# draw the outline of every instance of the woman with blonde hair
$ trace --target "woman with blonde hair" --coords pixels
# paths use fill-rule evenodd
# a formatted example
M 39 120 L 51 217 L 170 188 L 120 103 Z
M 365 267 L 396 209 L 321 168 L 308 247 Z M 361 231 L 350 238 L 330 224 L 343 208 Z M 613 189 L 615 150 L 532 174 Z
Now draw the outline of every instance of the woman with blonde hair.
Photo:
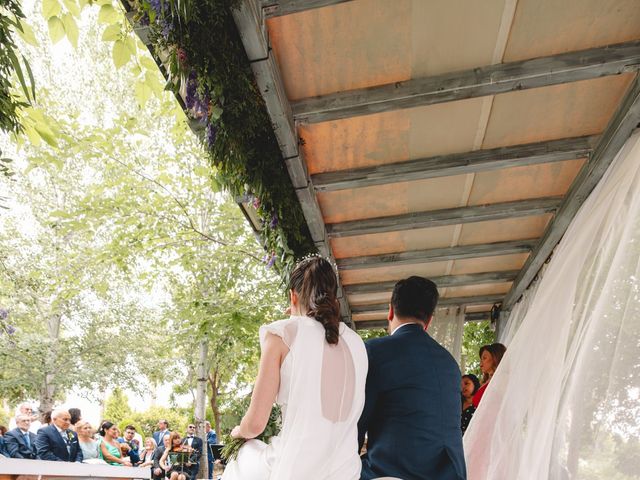
M 89 422 L 82 420 L 77 422 L 75 426 L 80 448 L 82 451 L 84 463 L 106 463 L 102 460 L 100 460 L 100 449 L 99 442 L 93 438 L 95 431 Z

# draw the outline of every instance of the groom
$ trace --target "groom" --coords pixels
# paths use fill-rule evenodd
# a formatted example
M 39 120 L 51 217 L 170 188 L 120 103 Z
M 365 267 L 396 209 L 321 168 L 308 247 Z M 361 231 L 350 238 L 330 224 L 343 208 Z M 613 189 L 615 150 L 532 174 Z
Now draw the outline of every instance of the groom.
M 461 375 L 457 364 L 451 355 L 425 332 L 432 318 L 438 299 L 437 286 L 431 281 L 422 277 L 412 276 L 397 283 L 394 288 L 388 315 L 390 336 L 371 340 L 366 344 L 369 362 L 364 409 L 358 424 L 360 448 L 367 433 L 367 453 L 363 455 L 361 480 L 367 480 L 382 477 L 395 477 L 405 480 L 466 480 L 466 470 L 463 452 L 461 429 Z

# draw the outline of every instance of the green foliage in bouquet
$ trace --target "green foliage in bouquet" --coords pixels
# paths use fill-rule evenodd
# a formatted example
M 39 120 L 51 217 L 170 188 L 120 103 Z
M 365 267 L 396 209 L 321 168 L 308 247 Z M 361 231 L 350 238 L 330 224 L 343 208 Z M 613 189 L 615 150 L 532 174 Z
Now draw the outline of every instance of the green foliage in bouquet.
M 282 427 L 282 417 L 280 407 L 276 404 L 274 404 L 267 424 L 263 432 L 254 439 L 256 439 L 268 443 L 271 438 L 279 433 Z M 224 446 L 220 453 L 227 462 L 236 459 L 240 449 L 247 439 L 233 438 L 228 433 L 224 438 Z M 250 396 L 246 396 L 241 403 L 244 407 L 244 411 L 248 410 L 250 402 Z

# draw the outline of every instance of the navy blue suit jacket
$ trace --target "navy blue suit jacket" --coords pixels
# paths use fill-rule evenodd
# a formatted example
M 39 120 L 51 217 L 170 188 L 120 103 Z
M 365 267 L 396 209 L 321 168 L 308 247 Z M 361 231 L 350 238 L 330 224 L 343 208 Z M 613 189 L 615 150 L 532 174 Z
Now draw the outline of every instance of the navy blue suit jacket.
M 362 480 L 388 476 L 409 480 L 466 480 L 466 472 L 460 427 L 461 409 L 461 375 L 457 364 L 449 352 L 435 341 L 417 324 L 403 325 L 394 335 L 368 341 L 366 345 L 369 363 L 366 387 L 365 406 L 358 425 L 360 446 L 367 432 L 367 452 L 363 457 Z
M 58 461 L 77 462 L 82 462 L 83 459 L 82 452 L 79 446 L 77 434 L 71 430 L 67 430 L 67 434 L 71 433 L 72 437 L 69 443 L 70 447 L 70 452 L 67 451 L 67 446 L 65 441 L 54 425 L 50 425 L 38 430 L 36 441 L 37 455 L 39 459 L 44 460 Z
M 30 442 L 30 446 L 27 446 L 23 433 L 19 428 L 15 428 L 6 433 L 4 437 L 6 450 L 8 455 L 13 458 L 32 459 L 36 459 L 36 435 L 28 431 Z

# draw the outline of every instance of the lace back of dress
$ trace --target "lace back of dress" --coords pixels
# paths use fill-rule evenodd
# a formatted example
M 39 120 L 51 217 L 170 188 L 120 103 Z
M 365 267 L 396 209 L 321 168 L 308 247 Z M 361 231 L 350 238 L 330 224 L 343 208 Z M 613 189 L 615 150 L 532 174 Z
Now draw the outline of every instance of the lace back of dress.
M 321 370 L 321 407 L 323 417 L 333 422 L 343 422 L 347 420 L 353 407 L 355 391 L 355 366 L 349 347 L 341 336 L 337 345 L 330 345 L 325 341 L 323 351 L 323 358 Z

